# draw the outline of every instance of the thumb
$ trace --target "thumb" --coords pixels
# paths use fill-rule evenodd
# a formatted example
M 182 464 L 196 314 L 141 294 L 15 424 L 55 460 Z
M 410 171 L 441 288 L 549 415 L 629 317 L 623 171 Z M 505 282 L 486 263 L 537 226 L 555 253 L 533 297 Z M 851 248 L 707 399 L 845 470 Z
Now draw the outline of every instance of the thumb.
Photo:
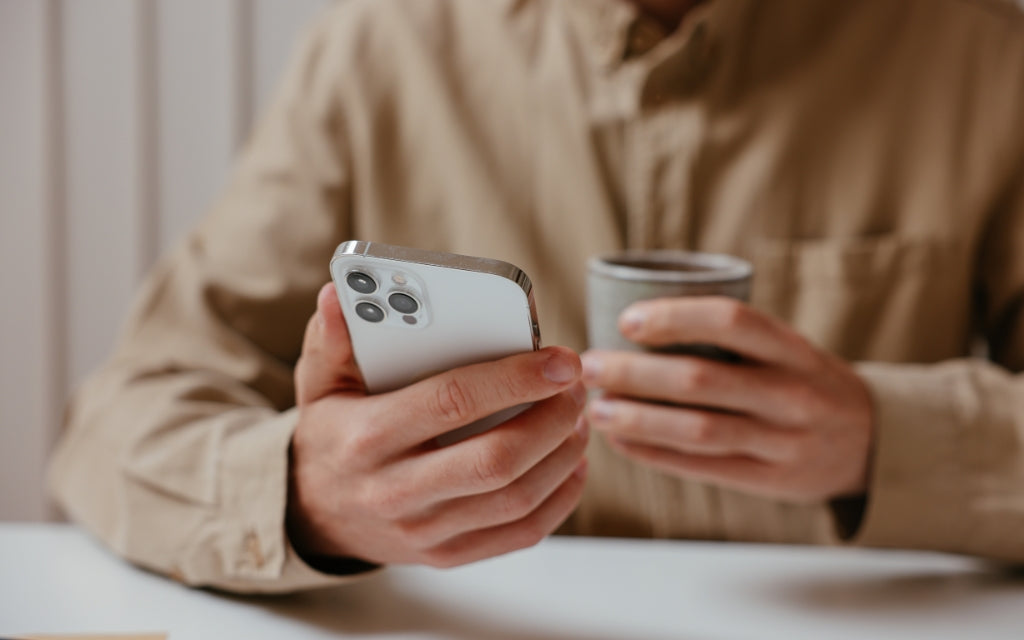
M 317 299 L 317 310 L 308 323 L 304 338 L 302 352 L 295 371 L 296 400 L 299 405 L 309 403 L 331 394 L 349 391 L 364 392 L 364 384 L 354 358 L 346 322 L 342 314 L 334 283 L 328 283 L 320 289 Z

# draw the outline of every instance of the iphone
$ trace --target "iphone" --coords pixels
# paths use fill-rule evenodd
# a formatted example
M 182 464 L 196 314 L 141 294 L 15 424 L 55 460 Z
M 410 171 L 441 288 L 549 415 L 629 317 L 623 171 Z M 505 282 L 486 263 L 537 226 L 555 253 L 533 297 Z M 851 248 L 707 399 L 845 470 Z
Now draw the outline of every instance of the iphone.
M 540 333 L 530 279 L 521 269 L 507 262 L 363 241 L 349 241 L 339 245 L 329 266 L 351 339 L 354 355 L 369 393 L 388 392 L 451 369 L 540 348 Z M 442 437 L 442 445 L 468 437 L 506 420 L 526 407 L 513 407 Z

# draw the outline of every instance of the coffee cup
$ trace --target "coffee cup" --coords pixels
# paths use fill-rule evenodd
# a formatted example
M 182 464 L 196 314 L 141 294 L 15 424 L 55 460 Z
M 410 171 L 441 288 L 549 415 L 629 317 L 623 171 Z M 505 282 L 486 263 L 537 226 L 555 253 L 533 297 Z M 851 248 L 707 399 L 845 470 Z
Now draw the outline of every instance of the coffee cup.
M 725 296 L 744 301 L 749 300 L 753 269 L 749 262 L 730 255 L 670 250 L 640 250 L 595 257 L 588 262 L 587 293 L 587 314 L 588 340 L 591 348 L 612 350 L 649 351 L 700 356 L 724 360 L 736 360 L 735 355 L 713 345 L 701 344 L 680 344 L 651 348 L 629 341 L 619 332 L 619 317 L 626 308 L 642 300 L 688 296 Z

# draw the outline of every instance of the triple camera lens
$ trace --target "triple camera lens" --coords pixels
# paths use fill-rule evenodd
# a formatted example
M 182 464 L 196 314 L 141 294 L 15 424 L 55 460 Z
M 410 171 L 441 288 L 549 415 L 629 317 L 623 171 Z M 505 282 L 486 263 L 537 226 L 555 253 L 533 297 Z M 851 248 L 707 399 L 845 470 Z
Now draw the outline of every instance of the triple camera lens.
M 411 295 L 399 292 L 394 292 L 388 298 L 388 303 L 390 307 L 403 316 L 407 324 L 416 324 L 416 319 L 412 316 L 420 310 L 420 303 Z M 351 289 L 363 295 L 369 295 L 375 293 L 378 289 L 378 285 L 374 277 L 362 272 L 354 271 L 347 274 L 346 281 Z M 376 323 L 382 322 L 386 316 L 385 310 L 375 302 L 363 301 L 356 304 L 355 309 L 358 316 L 367 322 Z

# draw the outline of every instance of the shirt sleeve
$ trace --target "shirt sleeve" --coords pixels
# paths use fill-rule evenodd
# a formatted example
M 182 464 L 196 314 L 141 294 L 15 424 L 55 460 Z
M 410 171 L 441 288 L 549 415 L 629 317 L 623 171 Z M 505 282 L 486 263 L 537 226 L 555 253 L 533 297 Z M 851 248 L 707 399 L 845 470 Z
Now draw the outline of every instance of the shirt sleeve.
M 872 391 L 876 405 L 876 444 L 871 481 L 863 523 L 851 539 L 856 543 L 874 546 L 932 549 L 980 556 L 1017 563 L 1024 562 L 1024 428 L 1024 171 L 1017 171 L 1015 184 L 991 221 L 980 248 L 976 284 L 980 304 L 979 314 L 989 345 L 989 360 L 968 359 L 927 366 L 863 364 L 859 369 Z
M 292 370 L 300 352 L 305 323 L 314 311 L 317 290 L 328 280 L 328 263 L 336 244 L 348 235 L 350 190 L 344 126 L 337 100 L 339 85 L 337 19 L 318 21 L 293 61 L 280 90 L 242 154 L 223 196 L 199 226 L 148 275 L 112 357 L 75 392 L 67 413 L 66 428 L 51 463 L 50 482 L 55 497 L 70 516 L 127 559 L 190 584 L 247 592 L 278 592 L 337 583 L 341 579 L 312 570 L 290 546 L 285 529 L 290 440 L 296 424 Z

